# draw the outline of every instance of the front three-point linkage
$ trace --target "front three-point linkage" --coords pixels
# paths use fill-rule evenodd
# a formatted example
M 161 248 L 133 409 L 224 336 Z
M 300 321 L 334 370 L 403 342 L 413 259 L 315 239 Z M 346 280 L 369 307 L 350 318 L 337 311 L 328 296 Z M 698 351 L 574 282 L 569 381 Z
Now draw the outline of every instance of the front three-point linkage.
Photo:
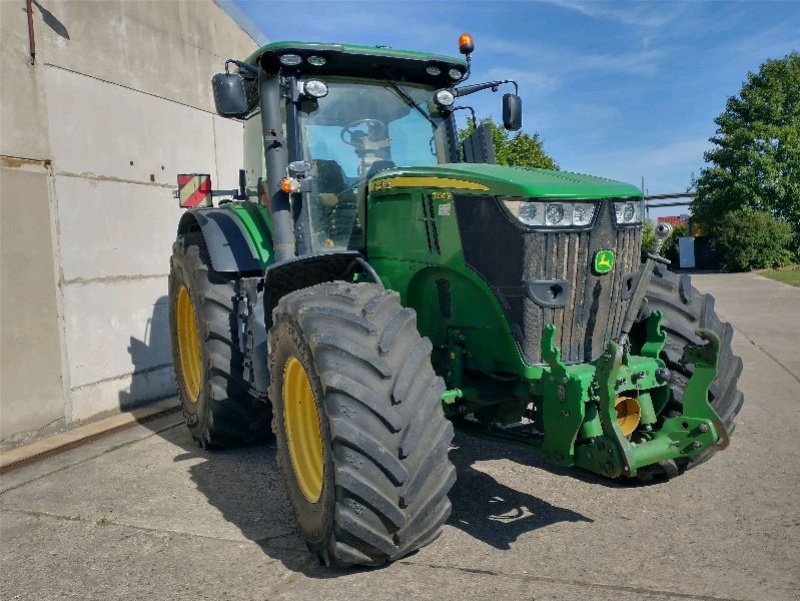
M 555 326 L 546 326 L 542 341 L 542 355 L 550 368 L 542 389 L 544 398 L 542 412 L 544 431 L 542 450 L 549 460 L 561 465 L 577 465 L 609 477 L 634 476 L 644 467 L 654 465 L 674 466 L 677 458 L 690 458 L 711 447 L 722 448 L 726 445 L 727 435 L 720 419 L 708 401 L 708 389 L 716 376 L 719 340 L 715 334 L 706 330 L 697 330 L 696 335 L 707 343 L 702 346 L 685 346 L 682 362 L 693 366 L 693 373 L 685 389 L 682 413 L 665 415 L 670 393 L 668 385 L 671 374 L 659 357 L 668 337 L 661 327 L 662 314 L 656 311 L 647 319 L 645 339 L 635 355 L 631 353 L 630 332 L 639 314 L 656 263 L 669 264 L 658 252 L 671 231 L 669 224 L 659 224 L 656 231 L 657 241 L 640 274 L 618 339 L 610 342 L 601 357 L 591 366 L 566 366 L 560 359 L 560 350 L 553 344 Z
M 656 464 L 664 465 L 680 457 L 692 457 L 712 446 L 725 447 L 728 436 L 721 420 L 709 402 L 709 388 L 716 376 L 720 342 L 716 334 L 708 330 L 698 329 L 696 335 L 707 343 L 701 346 L 687 345 L 684 349 L 682 365 L 693 365 L 693 374 L 688 381 L 683 397 L 683 406 L 681 414 L 655 415 L 663 412 L 665 404 L 658 401 L 659 395 L 667 393 L 666 383 L 671 376 L 659 357 L 668 337 L 661 327 L 662 314 L 657 312 L 650 316 L 646 325 L 646 337 L 637 357 L 631 357 L 630 332 L 639 315 L 656 263 L 669 264 L 668 260 L 658 254 L 673 229 L 667 223 L 656 226 L 656 244 L 653 252 L 649 253 L 633 293 L 618 340 L 610 342 L 597 367 L 595 386 L 599 395 L 600 416 L 605 436 L 613 437 L 622 463 L 620 472 L 614 465 L 615 476 L 622 475 L 633 476 L 643 467 Z M 646 390 L 650 383 L 657 385 L 647 393 L 637 395 L 641 421 L 638 432 L 625 435 L 620 428 L 619 412 L 621 388 L 635 386 L 639 390 Z M 629 369 L 636 360 L 646 358 L 653 362 L 654 371 L 651 375 Z M 606 465 L 604 471 L 609 474 L 611 465 Z M 641 376 L 635 384 L 632 377 L 637 375 Z M 630 380 L 626 382 L 626 374 L 631 374 Z

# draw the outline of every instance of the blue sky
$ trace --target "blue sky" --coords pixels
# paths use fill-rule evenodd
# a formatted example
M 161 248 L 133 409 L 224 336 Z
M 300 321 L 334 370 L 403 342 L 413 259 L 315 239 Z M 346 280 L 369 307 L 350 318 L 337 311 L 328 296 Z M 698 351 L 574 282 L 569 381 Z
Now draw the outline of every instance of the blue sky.
M 271 41 L 288 40 L 320 41 L 378 45 L 457 55 L 457 38 L 461 32 L 471 32 L 476 42 L 471 83 L 497 78 L 517 79 L 524 106 L 524 130 L 542 134 L 546 149 L 564 169 L 623 180 L 639 185 L 642 175 L 649 194 L 685 191 L 693 172 L 698 174 L 715 128 L 713 119 L 723 110 L 727 96 L 737 93 L 747 73 L 767 58 L 780 58 L 793 49 L 800 50 L 800 2 L 610 2 L 567 0 L 532 2 L 416 2 L 404 1 L 334 2 L 233 0 L 235 4 Z M 500 117 L 500 95 L 486 91 L 469 97 L 478 114 Z

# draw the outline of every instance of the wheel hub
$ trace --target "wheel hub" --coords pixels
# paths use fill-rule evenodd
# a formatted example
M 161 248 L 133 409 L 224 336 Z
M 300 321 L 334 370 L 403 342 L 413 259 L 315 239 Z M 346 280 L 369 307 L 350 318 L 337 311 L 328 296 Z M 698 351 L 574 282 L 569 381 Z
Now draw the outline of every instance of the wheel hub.
M 624 437 L 631 435 L 639 424 L 641 416 L 641 409 L 636 399 L 630 396 L 622 395 L 616 399 L 615 406 L 617 422 Z

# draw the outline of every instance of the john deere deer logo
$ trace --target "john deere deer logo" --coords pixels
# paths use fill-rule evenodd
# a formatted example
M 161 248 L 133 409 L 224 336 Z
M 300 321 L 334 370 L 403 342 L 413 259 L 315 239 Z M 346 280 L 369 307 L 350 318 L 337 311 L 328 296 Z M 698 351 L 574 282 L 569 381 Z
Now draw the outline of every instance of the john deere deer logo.
M 603 249 L 596 252 L 594 256 L 594 272 L 599 275 L 605 274 L 609 272 L 613 269 L 615 261 L 615 256 L 613 250 Z

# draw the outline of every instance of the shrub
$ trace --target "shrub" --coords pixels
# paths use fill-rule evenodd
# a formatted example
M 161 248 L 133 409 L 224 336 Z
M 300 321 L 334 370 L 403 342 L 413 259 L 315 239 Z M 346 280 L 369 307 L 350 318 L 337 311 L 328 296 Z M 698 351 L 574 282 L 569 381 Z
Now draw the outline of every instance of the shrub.
M 723 268 L 729 271 L 743 271 L 784 266 L 792 262 L 794 255 L 792 250 L 793 238 L 792 228 L 787 222 L 776 220 L 768 212 L 743 208 L 724 214 L 713 228 L 713 244 Z
M 672 264 L 671 266 L 674 270 L 678 265 L 678 238 L 686 235 L 686 227 L 682 224 L 673 225 L 673 232 L 664 242 L 660 251 L 660 255 L 670 260 Z M 646 219 L 643 226 L 642 235 L 642 244 L 641 257 L 644 262 L 647 258 L 647 254 L 653 252 L 655 245 L 655 227 L 652 221 Z
M 679 244 L 678 239 L 687 235 L 686 232 L 686 227 L 683 223 L 673 225 L 673 230 L 669 237 L 665 240 L 661 249 L 660 255 L 671 261 L 671 266 L 673 269 L 677 269 L 679 265 Z

